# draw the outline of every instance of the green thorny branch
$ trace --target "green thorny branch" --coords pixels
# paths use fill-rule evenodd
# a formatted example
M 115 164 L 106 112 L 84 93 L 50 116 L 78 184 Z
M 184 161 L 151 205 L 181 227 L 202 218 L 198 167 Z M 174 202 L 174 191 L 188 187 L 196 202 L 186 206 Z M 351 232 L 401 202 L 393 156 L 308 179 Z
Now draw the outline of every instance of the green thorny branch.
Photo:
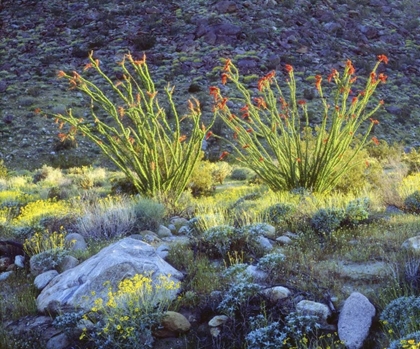
M 322 78 L 319 74 L 315 76 L 315 85 L 323 104 L 322 121 L 314 130 L 310 127 L 306 100 L 296 100 L 296 83 L 292 66 L 286 64 L 285 68 L 288 75 L 287 84 L 290 91 L 288 99 L 283 93 L 273 71 L 269 73 L 258 81 L 259 97 L 252 98 L 250 93 L 239 80 L 239 71 L 228 59 L 222 74 L 222 84 L 232 81 L 242 97 L 233 100 L 243 107 L 239 110 L 240 116 L 236 116 L 227 105 L 228 99 L 222 96 L 218 87 L 210 87 L 210 93 L 215 99 L 215 115 L 220 116 L 233 132 L 233 141 L 228 141 L 239 156 L 239 160 L 243 162 L 274 190 L 291 190 L 297 188 L 304 188 L 318 192 L 326 192 L 332 190 L 344 174 L 354 165 L 354 157 L 369 141 L 378 142 L 375 136 L 370 141 L 368 138 L 373 126 L 379 122 L 370 117 L 384 104 L 382 100 L 375 108 L 368 110 L 368 103 L 378 84 L 386 81 L 386 75 L 375 73 L 381 62 L 387 63 L 387 57 L 381 54 L 367 80 L 365 88 L 356 96 L 350 98 L 352 84 L 356 81 L 355 72 L 352 62 L 348 59 L 342 77 L 335 68 L 328 77 L 329 82 L 334 81 L 336 86 L 332 107 L 324 96 L 321 84 Z M 357 143 L 355 136 L 360 127 L 366 120 L 370 120 L 370 125 Z M 229 153 L 223 152 L 221 159 Z
M 64 139 L 69 136 L 74 136 L 78 130 L 101 148 L 104 154 L 118 166 L 141 194 L 150 197 L 165 195 L 170 197 L 176 202 L 185 188 L 195 166 L 201 155 L 202 141 L 212 123 L 206 127 L 201 122 L 201 111 L 197 99 L 188 101 L 190 114 L 180 117 L 176 109 L 172 96 L 174 89 L 168 85 L 165 89 L 170 110 L 174 117 L 172 125 L 168 122 L 165 111 L 159 104 L 155 87 L 150 75 L 144 56 L 142 60 L 135 60 L 131 54 L 126 54 L 120 63 L 123 79 L 114 83 L 101 69 L 99 60 L 93 58 L 93 52 L 89 57 L 90 61 L 83 70 L 93 69 L 100 75 L 113 92 L 113 98 L 119 101 L 116 103 L 107 96 L 102 89 L 76 72 L 69 75 L 61 70 L 57 75 L 68 79 L 71 88 L 80 90 L 91 98 L 90 118 L 86 120 L 74 116 L 70 109 L 66 115 L 54 115 L 62 125 L 66 123 L 71 126 L 69 134 L 59 134 L 60 138 Z M 187 126 L 191 130 L 188 136 L 182 133 L 181 126 L 182 121 L 191 123 Z M 96 111 L 98 107 L 103 114 L 112 118 L 110 123 Z

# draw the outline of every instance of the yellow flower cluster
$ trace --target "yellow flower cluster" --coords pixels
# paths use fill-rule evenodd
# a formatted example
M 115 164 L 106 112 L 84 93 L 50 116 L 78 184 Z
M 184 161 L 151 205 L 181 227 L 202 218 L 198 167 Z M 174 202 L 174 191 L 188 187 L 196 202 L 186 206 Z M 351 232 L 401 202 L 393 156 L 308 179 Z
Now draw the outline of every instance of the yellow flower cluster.
M 109 281 L 105 282 L 103 286 L 108 287 L 107 300 L 100 298 L 96 298 L 90 310 L 90 316 L 87 315 L 83 318 L 91 320 L 95 318 L 95 314 L 99 314 L 105 324 L 97 334 L 101 337 L 106 338 L 112 337 L 115 342 L 134 343 L 136 340 L 136 330 L 143 315 L 149 314 L 156 311 L 162 314 L 167 308 L 171 300 L 170 293 L 179 290 L 180 284 L 172 280 L 170 275 L 159 275 L 154 283 L 151 275 L 138 274 L 131 278 L 123 280 L 119 283 L 117 289 L 114 291 Z M 83 330 L 80 339 L 88 337 L 87 330 Z M 96 293 L 92 291 L 91 295 L 96 297 Z
M 420 342 L 416 342 L 416 340 L 412 339 L 408 339 L 410 340 L 401 340 L 400 343 L 401 344 L 403 349 L 420 349 Z
M 31 256 L 38 254 L 44 251 L 55 249 L 65 249 L 65 235 L 66 233 L 63 227 L 60 227 L 60 232 L 54 232 L 50 233 L 47 229 L 44 233 L 37 232 L 30 238 L 25 240 L 24 245 L 24 249 L 27 254 Z
M 65 201 L 47 200 L 37 200 L 29 203 L 21 209 L 20 214 L 13 220 L 13 224 L 19 226 L 32 225 L 40 220 L 41 218 L 49 216 L 62 217 L 68 215 L 71 211 L 71 207 L 69 203 Z

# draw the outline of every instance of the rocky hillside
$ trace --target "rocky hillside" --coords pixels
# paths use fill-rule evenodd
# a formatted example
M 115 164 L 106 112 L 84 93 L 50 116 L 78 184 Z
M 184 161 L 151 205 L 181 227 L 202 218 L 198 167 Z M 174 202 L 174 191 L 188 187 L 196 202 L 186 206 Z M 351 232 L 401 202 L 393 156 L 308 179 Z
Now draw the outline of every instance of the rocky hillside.
M 326 75 L 334 68 L 341 67 L 347 58 L 352 60 L 360 76 L 366 75 L 372 67 L 378 54 L 386 54 L 390 60 L 389 64 L 381 68 L 389 76 L 387 85 L 381 86 L 377 97 L 385 100 L 385 109 L 377 117 L 381 122 L 374 133 L 389 141 L 404 141 L 407 145 L 418 146 L 420 110 L 420 5 L 414 0 L 230 0 L 162 0 L 158 1 L 102 0 L 1 0 L 0 5 L 0 120 L 1 154 L 10 168 L 38 168 L 44 161 L 49 163 L 92 161 L 99 155 L 82 139 L 77 150 L 61 151 L 57 145 L 57 128 L 52 119 L 43 117 L 44 112 L 50 114 L 63 112 L 70 107 L 83 115 L 87 101 L 78 93 L 70 92 L 65 82 L 55 78 L 58 70 L 81 71 L 86 63 L 88 52 L 93 50 L 112 77 L 118 77 L 117 61 L 128 51 L 139 57 L 145 52 L 155 81 L 161 86 L 171 83 L 177 87 L 179 106 L 184 107 L 189 96 L 193 95 L 202 102 L 205 116 L 211 114 L 208 87 L 219 82 L 220 57 L 230 57 L 252 84 L 252 74 L 260 75 L 274 69 L 281 75 L 285 64 L 292 64 L 303 81 L 316 74 Z M 303 95 L 308 99 L 313 97 L 313 89 L 308 82 Z

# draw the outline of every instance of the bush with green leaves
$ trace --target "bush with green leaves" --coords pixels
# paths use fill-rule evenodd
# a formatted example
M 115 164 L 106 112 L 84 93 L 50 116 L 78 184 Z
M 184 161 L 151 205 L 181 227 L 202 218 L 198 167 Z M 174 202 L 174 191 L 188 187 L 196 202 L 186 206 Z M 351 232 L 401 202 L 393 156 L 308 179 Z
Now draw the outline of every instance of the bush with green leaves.
M 93 69 L 108 88 L 106 93 L 105 87 L 96 84 L 76 72 L 69 74 L 60 70 L 58 77 L 68 79 L 71 88 L 80 91 L 90 98 L 91 102 L 90 116 L 81 117 L 75 116 L 70 109 L 66 115 L 54 115 L 63 131 L 58 136 L 63 141 L 74 139 L 79 131 L 97 145 L 106 156 L 122 171 L 135 187 L 138 192 L 148 197 L 169 196 L 176 202 L 189 182 L 192 172 L 201 155 L 202 141 L 212 125 L 212 121 L 206 126 L 202 123 L 200 106 L 197 100 L 189 101 L 190 114 L 180 117 L 173 99 L 174 89 L 168 86 L 165 90 L 168 109 L 173 116 L 170 122 L 164 107 L 161 106 L 157 96 L 158 92 L 150 75 L 145 56 L 141 59 L 136 59 L 130 54 L 126 54 L 120 63 L 121 79 L 115 81 L 102 70 L 99 60 L 94 58 L 92 52 L 89 56 L 89 61 L 84 70 Z M 189 128 L 188 137 L 184 132 L 185 128 Z M 71 126 L 64 132 L 64 124 Z
M 265 325 L 266 326 L 260 326 L 256 325 L 254 321 L 253 330 L 246 335 L 245 340 L 247 344 L 247 349 L 278 349 L 285 348 L 285 344 L 287 341 L 287 332 L 283 331 L 282 324 L 279 322 L 275 321 Z
M 266 209 L 264 213 L 265 218 L 268 223 L 275 225 L 280 225 L 288 222 L 295 211 L 296 209 L 294 205 L 287 203 L 279 203 L 271 206 Z
M 404 202 L 404 206 L 407 211 L 413 213 L 420 213 L 420 191 L 418 190 L 417 190 L 406 198 Z
M 236 283 L 231 284 L 229 288 L 223 293 L 223 297 L 217 308 L 217 310 L 226 315 L 233 318 L 237 315 L 237 312 L 241 312 L 242 316 L 246 314 L 252 298 L 258 295 L 260 290 L 261 292 L 262 286 L 258 284 L 246 281 L 241 281 Z
M 352 225 L 356 225 L 365 220 L 369 218 L 369 206 L 370 202 L 369 198 L 365 197 L 366 198 L 358 198 L 348 203 L 345 209 L 345 221 Z
M 393 334 L 397 339 L 420 330 L 420 323 L 418 320 L 420 317 L 420 297 L 412 296 L 405 296 L 393 300 L 385 307 L 380 316 L 380 319 L 386 328 L 388 333 Z
M 66 255 L 68 255 L 68 251 L 61 248 L 56 248 L 54 249 L 46 250 L 35 255 L 31 257 L 30 261 L 31 269 L 36 270 L 39 272 L 43 272 L 55 269 L 60 265 Z
M 346 172 L 355 164 L 354 159 L 358 152 L 370 142 L 369 135 L 374 125 L 379 122 L 371 117 L 383 105 L 382 101 L 372 108 L 369 102 L 379 83 L 385 82 L 387 78 L 385 74 L 376 72 L 381 62 L 388 63 L 388 58 L 384 55 L 380 55 L 364 86 L 358 84 L 362 80 L 355 77 L 355 69 L 351 61 L 347 59 L 342 76 L 335 68 L 328 78 L 328 82 L 335 82 L 335 87 L 331 101 L 324 96 L 321 82 L 323 77 L 319 75 L 314 76 L 315 87 L 320 98 L 315 101 L 314 109 L 321 110 L 316 116 L 321 122 L 314 128 L 309 116 L 307 100 L 298 99 L 294 71 L 292 66 L 286 64 L 288 95 L 283 92 L 273 71 L 258 80 L 258 94 L 251 93 L 240 80 L 239 70 L 227 59 L 222 74 L 222 85 L 231 82 L 233 86 L 229 91 L 237 90 L 241 96 L 228 104 L 228 98 L 222 95 L 218 87 L 210 87 L 210 93 L 214 99 L 214 110 L 216 117 L 221 117 L 233 134 L 232 140 L 226 140 L 234 150 L 240 161 L 257 173 L 260 178 L 274 190 L 289 190 L 301 187 L 317 192 L 331 191 Z M 357 95 L 349 96 L 356 89 L 360 91 Z M 371 141 L 378 143 L 375 136 Z M 350 149 L 350 154 L 345 155 Z
M 216 183 L 223 184 L 225 178 L 229 176 L 232 172 L 232 167 L 226 162 L 215 162 L 212 171 L 212 175 L 213 179 Z
M 213 253 L 216 252 L 220 256 L 225 257 L 230 250 L 235 236 L 236 232 L 235 228 L 233 226 L 225 225 L 218 226 L 212 227 L 204 232 L 202 236 L 202 240 L 205 244 L 210 250 L 214 250 Z
M 214 168 L 214 164 L 208 161 L 199 161 L 196 165 L 193 171 L 188 184 L 187 187 L 191 191 L 192 195 L 196 197 L 204 195 L 209 195 L 213 191 L 214 183 L 214 178 L 212 174 Z
M 253 177 L 254 173 L 251 169 L 244 167 L 240 167 L 238 168 L 234 168 L 231 173 L 230 176 L 231 179 L 240 181 L 241 180 L 248 180 Z
M 407 153 L 403 153 L 402 157 L 402 161 L 408 166 L 408 174 L 412 174 L 420 171 L 420 152 L 418 151 L 414 148 L 413 148 Z
M 149 230 L 153 231 L 157 229 L 162 222 L 164 217 L 166 213 L 166 209 L 164 205 L 152 199 L 139 197 L 134 200 L 133 208 L 136 219 L 136 228 L 139 230 Z
M 329 235 L 340 227 L 345 217 L 345 210 L 338 208 L 322 208 L 316 212 L 312 217 L 311 222 L 312 227 L 316 232 Z
M 264 271 L 270 274 L 275 273 L 275 271 L 279 269 L 285 260 L 285 255 L 279 252 L 273 252 L 267 254 L 260 258 L 257 264 L 257 266 L 259 269 Z

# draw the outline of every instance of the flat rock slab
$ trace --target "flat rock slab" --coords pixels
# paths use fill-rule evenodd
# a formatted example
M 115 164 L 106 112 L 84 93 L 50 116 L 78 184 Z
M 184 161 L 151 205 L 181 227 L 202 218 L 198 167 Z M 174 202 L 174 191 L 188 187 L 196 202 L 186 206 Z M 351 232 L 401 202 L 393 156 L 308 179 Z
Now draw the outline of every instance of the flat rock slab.
M 137 274 L 150 275 L 154 283 L 160 275 L 169 276 L 172 281 L 178 282 L 184 277 L 181 273 L 159 257 L 154 248 L 148 244 L 132 238 L 126 238 L 105 248 L 95 255 L 74 268 L 70 269 L 55 277 L 43 290 L 37 299 L 37 307 L 40 312 L 54 312 L 79 308 L 90 309 L 97 297 L 107 301 L 108 287 L 112 287 L 115 290 L 120 282 Z M 175 290 L 170 294 L 171 298 L 176 296 Z M 169 296 L 166 291 L 165 297 Z
M 360 263 L 347 263 L 340 261 L 337 264 L 337 270 L 343 277 L 347 277 L 353 280 L 371 280 L 373 277 L 378 278 L 382 278 L 387 276 L 390 272 L 386 262 L 382 262 Z

